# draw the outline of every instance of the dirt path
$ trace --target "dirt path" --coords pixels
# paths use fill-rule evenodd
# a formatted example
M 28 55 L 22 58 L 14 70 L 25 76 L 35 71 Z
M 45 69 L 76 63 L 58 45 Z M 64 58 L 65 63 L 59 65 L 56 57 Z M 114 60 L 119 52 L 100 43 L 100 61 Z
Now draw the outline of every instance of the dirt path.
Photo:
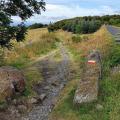
M 69 65 L 70 59 L 67 51 L 65 47 L 61 44 L 59 44 L 60 53 L 61 55 L 61 59 L 60 61 L 56 61 L 54 58 L 54 54 L 46 57 L 46 58 L 42 60 L 37 64 L 36 63 L 36 67 L 43 67 L 41 68 L 40 68 L 42 75 L 44 79 L 42 83 L 36 86 L 35 89 L 38 94 L 38 95 L 42 95 L 46 96 L 42 103 L 35 107 L 33 109 L 23 120 L 49 120 L 49 113 L 51 112 L 57 101 L 60 93 L 61 91 L 67 83 L 69 74 Z

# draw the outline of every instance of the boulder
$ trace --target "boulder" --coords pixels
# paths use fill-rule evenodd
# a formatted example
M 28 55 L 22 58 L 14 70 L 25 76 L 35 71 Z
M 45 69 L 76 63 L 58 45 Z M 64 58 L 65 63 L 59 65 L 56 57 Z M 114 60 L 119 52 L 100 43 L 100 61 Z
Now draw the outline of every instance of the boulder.
M 100 55 L 98 51 L 94 51 L 89 55 L 88 55 L 86 64 L 85 65 L 82 75 L 82 77 L 79 84 L 78 83 L 78 87 L 75 94 L 74 100 L 74 104 L 78 104 L 91 102 L 97 100 L 98 94 L 99 84 L 99 80 L 102 76 L 101 75 L 101 59 Z
M 3 66 L 5 67 L 0 67 L 0 100 L 4 100 L 10 97 L 16 92 L 22 93 L 25 89 L 25 80 L 24 75 L 20 72 L 22 71 L 20 71 L 15 68 L 7 66 Z
M 42 101 L 48 96 L 44 93 L 39 96 L 39 101 Z

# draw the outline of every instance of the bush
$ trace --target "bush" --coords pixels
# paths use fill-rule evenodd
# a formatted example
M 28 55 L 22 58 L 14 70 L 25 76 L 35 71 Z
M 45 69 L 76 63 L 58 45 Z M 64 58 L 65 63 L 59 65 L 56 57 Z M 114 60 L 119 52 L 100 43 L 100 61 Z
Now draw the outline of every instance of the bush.
M 78 43 L 82 41 L 82 38 L 81 37 L 77 35 L 78 36 L 73 36 L 72 38 L 72 42 L 77 43 Z
M 89 40 L 88 36 L 83 36 L 82 40 L 83 39 L 85 41 Z
M 47 24 L 37 23 L 31 25 L 27 28 L 31 29 L 34 29 L 47 27 Z
M 110 66 L 112 67 L 117 65 L 120 64 L 120 46 L 116 44 L 112 46 L 111 54 L 109 59 L 110 61 Z

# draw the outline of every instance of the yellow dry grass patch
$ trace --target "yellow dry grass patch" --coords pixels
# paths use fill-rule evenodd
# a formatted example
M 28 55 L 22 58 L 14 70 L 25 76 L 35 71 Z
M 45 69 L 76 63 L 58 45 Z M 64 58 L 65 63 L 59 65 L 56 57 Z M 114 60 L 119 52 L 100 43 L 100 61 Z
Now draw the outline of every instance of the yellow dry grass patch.
M 84 57 L 88 55 L 90 51 L 91 52 L 93 50 L 99 50 L 101 53 L 103 57 L 107 55 L 108 55 L 110 47 L 110 44 L 112 44 L 111 37 L 112 36 L 108 36 L 108 33 L 105 27 L 103 26 L 101 29 L 92 35 L 90 36 L 89 34 L 89 40 L 87 41 L 83 41 L 80 43 L 74 44 L 76 43 L 72 43 L 70 46 L 74 49 L 78 51 L 82 51 L 82 56 Z
M 17 43 L 14 49 L 13 50 L 9 52 L 9 51 L 7 52 L 6 63 L 12 65 L 17 66 L 15 65 L 19 65 L 16 67 L 21 67 L 23 64 L 23 66 L 30 62 L 30 61 L 34 61 L 35 60 L 39 57 L 46 54 L 51 51 L 55 49 L 56 49 L 56 44 L 55 46 L 56 40 L 56 35 L 53 33 L 49 33 L 46 28 L 42 29 L 29 30 L 27 36 L 26 34 L 26 38 L 25 42 L 21 43 Z
M 39 38 L 41 38 L 43 34 L 47 34 L 48 32 L 46 28 L 38 28 L 40 29 L 29 30 L 26 36 L 26 41 L 31 41 L 36 42 L 34 41 L 39 41 Z

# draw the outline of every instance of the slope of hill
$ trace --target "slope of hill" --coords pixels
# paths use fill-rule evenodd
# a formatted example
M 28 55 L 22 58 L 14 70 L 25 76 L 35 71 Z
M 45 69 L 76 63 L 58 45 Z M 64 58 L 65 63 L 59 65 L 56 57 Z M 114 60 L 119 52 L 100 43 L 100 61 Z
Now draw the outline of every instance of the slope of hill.
M 70 32 L 77 33 L 82 33 L 80 34 L 84 33 L 84 34 L 88 33 L 92 33 L 96 31 L 100 28 L 101 25 L 106 24 L 114 25 L 119 26 L 120 24 L 120 15 L 107 15 L 105 16 L 91 16 L 81 17 L 77 17 L 72 19 L 68 19 L 56 22 L 57 23 L 51 24 L 49 25 L 48 28 L 49 31 L 53 31 L 55 30 L 62 29 Z

